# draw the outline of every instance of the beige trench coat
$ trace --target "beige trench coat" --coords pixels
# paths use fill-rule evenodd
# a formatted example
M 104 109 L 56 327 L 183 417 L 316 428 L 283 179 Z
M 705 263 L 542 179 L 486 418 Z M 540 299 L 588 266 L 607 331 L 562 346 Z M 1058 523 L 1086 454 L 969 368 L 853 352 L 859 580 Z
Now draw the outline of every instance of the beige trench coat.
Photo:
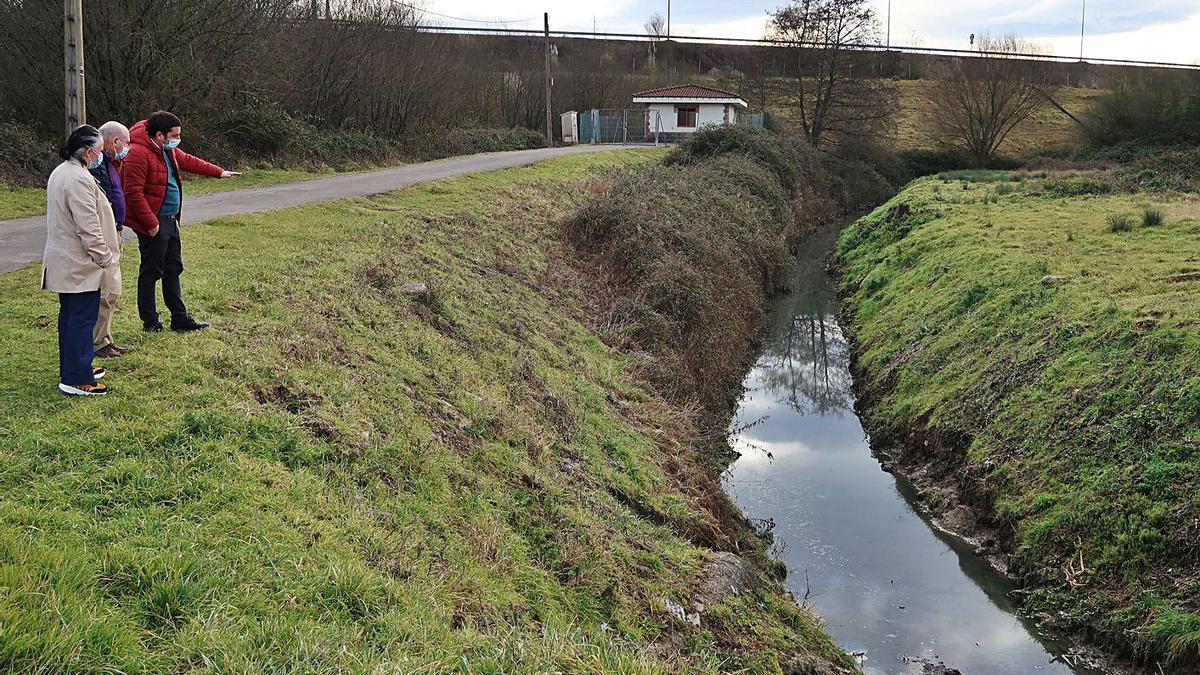
M 42 289 L 61 293 L 74 293 L 101 290 L 107 295 L 121 293 L 120 259 L 122 243 L 111 207 L 100 185 L 79 161 L 68 160 L 61 163 L 50 175 L 47 186 L 47 237 L 43 258 Z

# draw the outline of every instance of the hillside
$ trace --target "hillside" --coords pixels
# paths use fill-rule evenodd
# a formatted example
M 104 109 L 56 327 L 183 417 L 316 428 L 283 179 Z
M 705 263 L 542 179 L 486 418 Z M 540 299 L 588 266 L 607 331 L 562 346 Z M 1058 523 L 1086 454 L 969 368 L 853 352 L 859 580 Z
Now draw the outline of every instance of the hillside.
M 896 148 L 902 150 L 940 147 L 936 123 L 939 112 L 936 98 L 937 82 L 929 79 L 915 80 L 897 80 L 892 83 L 897 88 L 900 109 L 893 138 Z M 1052 106 L 1045 106 L 1032 118 L 1016 128 L 1000 149 L 1001 154 L 1016 156 L 1078 147 L 1081 141 L 1077 133 L 1077 124 Z M 1059 87 L 1050 91 L 1055 100 L 1074 115 L 1080 116 L 1104 90 L 1073 87 Z
M 925 501 L 945 526 L 968 533 L 1027 586 L 1026 606 L 1045 621 L 1085 633 L 1129 655 L 1191 673 L 1200 658 L 1200 335 L 1200 270 L 1195 243 L 1200 233 L 1200 199 L 1194 194 L 1120 191 L 1106 177 L 975 172 L 921 179 L 843 233 L 837 250 L 849 330 L 853 336 L 861 406 L 877 446 L 924 489 Z
M 938 82 L 931 79 L 903 80 L 898 79 L 888 82 L 896 91 L 898 110 L 888 140 L 896 150 L 937 149 L 942 146 L 936 124 L 939 112 L 936 94 Z M 1001 154 L 1016 156 L 1075 148 L 1082 144 L 1077 132 L 1077 124 L 1052 106 L 1045 106 L 1032 118 L 1016 128 L 1000 148 Z M 1052 95 L 1058 103 L 1078 117 L 1104 90 L 1072 87 L 1060 87 L 1052 90 Z M 777 93 L 771 103 L 772 109 L 786 120 L 795 123 L 795 119 L 785 97 Z
M 0 334 L 10 375 L 0 405 L 0 670 L 25 673 L 100 672 L 712 672 L 729 669 L 849 672 L 847 658 L 824 636 L 814 615 L 795 604 L 768 575 L 740 595 L 723 595 L 720 571 L 739 558 L 766 567 L 765 541 L 715 514 L 728 504 L 699 458 L 695 410 L 666 400 L 633 374 L 636 358 L 606 347 L 588 328 L 586 286 L 558 229 L 617 170 L 658 159 L 656 151 L 617 151 L 564 158 L 526 168 L 440 181 L 376 198 L 333 202 L 188 226 L 185 285 L 196 313 L 215 325 L 199 335 L 147 334 L 137 331 L 130 289 L 113 331 L 135 350 L 109 366 L 114 393 L 103 399 L 70 400 L 56 394 L 55 299 L 37 289 L 36 266 L 0 276 Z M 697 627 L 668 610 L 676 602 L 692 614 L 700 597 L 709 599 Z M 412 280 L 430 284 L 429 298 L 411 298 L 399 288 Z M 135 254 L 123 262 L 127 287 L 137 271 Z

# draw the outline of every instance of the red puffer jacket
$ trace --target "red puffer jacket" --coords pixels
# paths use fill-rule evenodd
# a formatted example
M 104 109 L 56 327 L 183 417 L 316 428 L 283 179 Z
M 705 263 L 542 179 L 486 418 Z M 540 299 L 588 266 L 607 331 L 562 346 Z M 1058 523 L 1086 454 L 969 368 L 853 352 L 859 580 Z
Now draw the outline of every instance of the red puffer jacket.
M 121 166 L 121 175 L 127 206 L 125 225 L 146 236 L 159 224 L 157 215 L 165 197 L 168 174 L 162 151 L 146 133 L 146 120 L 141 120 L 130 129 L 130 149 Z M 223 173 L 222 168 L 177 149 L 166 150 L 166 155 L 173 162 L 176 176 L 180 177 L 180 170 L 217 178 Z

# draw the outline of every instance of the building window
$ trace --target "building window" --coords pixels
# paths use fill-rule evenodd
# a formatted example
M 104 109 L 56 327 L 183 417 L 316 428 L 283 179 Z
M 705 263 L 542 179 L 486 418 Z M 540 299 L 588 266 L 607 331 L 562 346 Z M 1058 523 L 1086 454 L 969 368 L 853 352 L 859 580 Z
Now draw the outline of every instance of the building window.
M 676 126 L 680 128 L 694 128 L 697 126 L 698 106 L 676 106 L 677 118 L 677 122 Z

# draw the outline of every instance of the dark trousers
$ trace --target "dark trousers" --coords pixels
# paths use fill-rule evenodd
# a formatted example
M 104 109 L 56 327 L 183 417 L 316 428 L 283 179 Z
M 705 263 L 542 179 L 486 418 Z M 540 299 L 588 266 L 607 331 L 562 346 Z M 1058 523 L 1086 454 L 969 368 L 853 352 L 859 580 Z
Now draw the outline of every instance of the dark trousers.
M 94 355 L 93 333 L 99 310 L 100 290 L 77 293 L 59 293 L 60 309 L 58 320 L 58 330 L 60 361 L 60 382 L 67 385 L 95 384 L 92 366 Z
M 172 216 L 159 218 L 159 231 L 154 238 L 138 233 L 140 260 L 137 289 L 137 302 L 140 318 L 144 324 L 159 323 L 154 289 L 161 278 L 163 298 L 173 320 L 185 318 L 188 313 L 182 298 L 180 276 L 184 269 L 182 257 L 178 218 Z

